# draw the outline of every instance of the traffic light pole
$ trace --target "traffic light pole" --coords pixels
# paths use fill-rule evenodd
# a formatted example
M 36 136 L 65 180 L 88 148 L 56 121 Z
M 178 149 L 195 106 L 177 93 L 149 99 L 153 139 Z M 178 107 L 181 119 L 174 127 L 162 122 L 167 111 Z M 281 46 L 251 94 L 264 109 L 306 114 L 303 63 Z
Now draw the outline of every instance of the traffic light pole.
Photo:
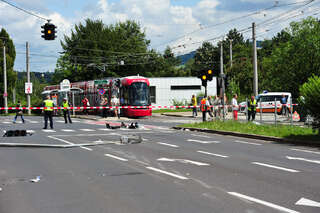
M 4 107 L 6 108 L 5 110 L 5 114 L 8 114 L 8 110 L 7 106 L 8 108 L 7 93 L 7 80 L 6 65 L 6 57 L 5 42 L 3 42 L 3 71 L 4 77 L 3 75 L 4 79 L 4 95 L 3 93 L 4 101 Z
M 27 82 L 30 83 L 30 78 L 29 63 L 29 45 L 27 41 L 26 44 L 26 66 L 27 78 Z M 30 111 L 31 102 L 30 95 L 28 92 L 27 97 L 28 111 L 28 115 L 31 115 L 31 109 Z

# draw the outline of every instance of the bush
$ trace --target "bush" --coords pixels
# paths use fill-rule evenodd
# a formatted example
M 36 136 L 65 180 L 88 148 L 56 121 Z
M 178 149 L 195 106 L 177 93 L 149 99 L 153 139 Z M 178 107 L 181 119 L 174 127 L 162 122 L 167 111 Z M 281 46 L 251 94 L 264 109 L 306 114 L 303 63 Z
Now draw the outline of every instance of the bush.
M 320 133 L 320 77 L 316 76 L 312 76 L 314 77 L 309 78 L 307 82 L 303 84 L 300 88 L 300 92 L 303 97 L 304 100 L 302 102 L 303 107 L 308 111 L 313 118 L 313 124 L 312 122 L 313 129 L 318 129 L 319 135 Z

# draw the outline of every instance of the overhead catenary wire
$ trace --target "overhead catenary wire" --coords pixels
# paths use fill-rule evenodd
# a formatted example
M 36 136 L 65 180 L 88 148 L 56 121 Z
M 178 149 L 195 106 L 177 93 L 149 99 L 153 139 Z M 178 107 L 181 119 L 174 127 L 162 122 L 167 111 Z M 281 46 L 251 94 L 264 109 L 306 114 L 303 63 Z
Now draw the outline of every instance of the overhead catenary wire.
M 5 0 L 0 0 L 2 2 L 6 3 L 6 4 L 11 6 L 23 12 L 38 18 L 43 20 L 50 21 L 50 19 L 45 18 L 34 13 L 22 8 L 15 5 Z
M 276 8 L 278 8 L 286 6 L 290 6 L 298 4 L 302 4 L 314 1 L 315 0 L 306 0 L 304 1 L 295 2 L 284 4 L 278 5 L 276 4 L 272 6 L 252 12 L 248 14 L 240 16 L 224 21 L 211 25 L 204 27 L 203 26 L 199 29 L 197 29 L 193 31 L 177 37 L 171 40 L 164 42 L 160 44 L 155 45 L 155 47 L 158 47 L 170 44 L 171 43 L 185 37 L 193 34 L 197 32 L 211 28 L 236 21 L 240 20 L 241 19 L 247 18 L 254 15 L 259 14 L 264 11 L 267 11 Z

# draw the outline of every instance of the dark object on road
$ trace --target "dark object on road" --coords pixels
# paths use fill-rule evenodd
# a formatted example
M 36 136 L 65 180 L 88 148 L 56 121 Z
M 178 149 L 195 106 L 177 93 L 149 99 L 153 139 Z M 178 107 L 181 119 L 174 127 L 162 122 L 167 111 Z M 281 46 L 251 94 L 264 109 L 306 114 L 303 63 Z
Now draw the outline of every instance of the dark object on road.
M 120 142 L 123 144 L 135 144 L 140 143 L 142 142 L 142 138 L 141 135 L 132 135 L 128 136 L 121 136 L 120 138 Z
M 121 128 L 127 128 L 127 125 L 123 122 L 121 122 Z
M 6 133 L 2 136 L 5 137 L 14 137 L 23 136 L 32 135 L 32 133 L 29 133 L 25 130 L 9 130 L 4 132 Z
M 132 122 L 128 128 L 131 129 L 135 129 L 139 128 L 139 126 L 137 122 L 133 123 Z
M 121 127 L 119 126 L 112 126 L 108 123 L 106 123 L 106 128 L 111 129 L 118 129 Z

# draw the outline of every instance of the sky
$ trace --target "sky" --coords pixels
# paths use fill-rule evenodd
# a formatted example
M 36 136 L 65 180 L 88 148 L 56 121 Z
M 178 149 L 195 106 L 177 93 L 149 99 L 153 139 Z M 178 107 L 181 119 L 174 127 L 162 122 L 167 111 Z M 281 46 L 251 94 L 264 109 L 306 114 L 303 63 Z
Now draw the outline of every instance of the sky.
M 138 22 L 146 33 L 147 38 L 151 40 L 150 48 L 162 52 L 167 46 L 171 47 L 175 55 L 181 55 L 197 49 L 205 40 L 216 44 L 231 29 L 235 28 L 243 33 L 244 37 L 250 39 L 252 35 L 251 25 L 254 21 L 257 25 L 257 40 L 271 39 L 276 33 L 289 26 L 290 21 L 299 21 L 305 17 L 311 15 L 319 18 L 320 6 L 320 0 L 281 0 L 277 1 L 269 0 L 58 0 L 4 0 L 8 2 L 44 18 L 42 19 L 25 13 L 7 4 L 0 0 L 0 29 L 4 28 L 9 34 L 15 45 L 17 54 L 14 68 L 18 71 L 26 71 L 26 42 L 29 42 L 30 62 L 30 70 L 36 72 L 53 72 L 55 68 L 57 59 L 62 51 L 60 43 L 65 35 L 69 36 L 75 25 L 83 22 L 88 18 L 96 20 L 101 20 L 107 25 L 126 20 L 134 20 Z M 50 19 L 57 27 L 57 38 L 53 41 L 45 41 L 41 36 L 41 26 L 46 23 L 45 19 Z

